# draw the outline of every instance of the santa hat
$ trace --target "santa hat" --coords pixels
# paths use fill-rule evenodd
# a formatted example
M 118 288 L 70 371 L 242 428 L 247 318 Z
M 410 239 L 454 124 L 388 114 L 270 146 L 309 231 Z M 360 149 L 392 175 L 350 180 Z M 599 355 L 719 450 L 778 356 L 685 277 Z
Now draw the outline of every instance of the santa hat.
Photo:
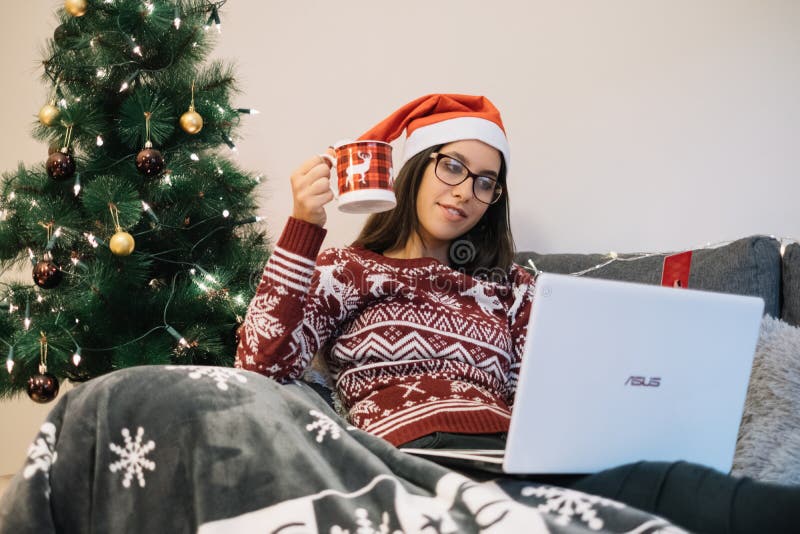
M 403 106 L 361 136 L 359 140 L 374 140 L 392 142 L 406 130 L 406 140 L 398 168 L 402 167 L 411 157 L 431 147 L 461 140 L 473 139 L 481 141 L 495 148 L 502 153 L 507 169 L 510 161 L 510 148 L 501 119 L 499 111 L 486 97 L 456 94 L 431 94 L 419 98 Z

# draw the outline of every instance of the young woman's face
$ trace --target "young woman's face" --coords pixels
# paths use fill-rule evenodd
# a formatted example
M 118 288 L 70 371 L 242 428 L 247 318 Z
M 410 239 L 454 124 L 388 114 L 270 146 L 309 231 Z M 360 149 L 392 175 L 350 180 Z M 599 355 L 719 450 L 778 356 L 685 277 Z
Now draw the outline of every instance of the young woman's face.
M 473 194 L 473 178 L 469 177 L 458 185 L 451 186 L 438 179 L 435 173 L 436 159 L 432 158 L 423 175 L 416 199 L 416 209 L 420 227 L 421 236 L 429 247 L 446 246 L 454 239 L 470 230 L 481 218 L 488 208 L 488 204 L 478 201 Z M 501 167 L 501 155 L 496 149 L 480 141 L 474 140 L 463 140 L 444 145 L 438 152 L 452 157 L 468 168 L 473 173 L 498 179 Z

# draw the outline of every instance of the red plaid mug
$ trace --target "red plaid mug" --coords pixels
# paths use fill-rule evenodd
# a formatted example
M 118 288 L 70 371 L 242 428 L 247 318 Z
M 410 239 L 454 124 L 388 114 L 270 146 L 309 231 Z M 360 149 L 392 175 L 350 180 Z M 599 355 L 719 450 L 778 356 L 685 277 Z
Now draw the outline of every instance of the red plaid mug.
M 334 146 L 335 160 L 326 154 L 320 155 L 330 161 L 335 172 L 331 174 L 337 182 L 338 200 L 338 210 L 347 213 L 375 213 L 393 209 L 396 205 L 396 199 L 393 189 L 394 176 L 392 165 L 392 145 L 382 141 L 360 140 L 359 141 L 338 143 Z

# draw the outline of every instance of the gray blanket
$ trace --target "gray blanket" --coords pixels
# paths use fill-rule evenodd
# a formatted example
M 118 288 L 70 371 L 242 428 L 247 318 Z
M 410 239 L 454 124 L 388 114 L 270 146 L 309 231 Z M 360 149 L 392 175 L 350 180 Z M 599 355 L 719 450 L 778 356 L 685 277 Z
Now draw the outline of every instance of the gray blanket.
M 62 396 L 31 445 L 25 467 L 15 476 L 0 505 L 0 533 L 200 532 L 204 534 L 325 532 L 329 533 L 574 532 L 681 532 L 663 520 L 608 499 L 519 479 L 503 478 L 480 483 L 421 458 L 410 456 L 384 441 L 350 426 L 335 414 L 311 387 L 301 382 L 283 385 L 251 372 L 219 367 L 148 366 L 118 371 L 83 384 Z

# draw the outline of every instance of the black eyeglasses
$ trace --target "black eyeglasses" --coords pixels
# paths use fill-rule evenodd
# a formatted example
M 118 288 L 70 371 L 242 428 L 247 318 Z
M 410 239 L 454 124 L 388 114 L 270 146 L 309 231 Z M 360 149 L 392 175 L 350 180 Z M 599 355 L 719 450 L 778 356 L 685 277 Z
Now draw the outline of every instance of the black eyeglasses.
M 479 201 L 486 204 L 492 204 L 498 201 L 502 195 L 503 189 L 496 179 L 486 176 L 478 175 L 470 171 L 465 164 L 452 156 L 436 152 L 433 152 L 430 157 L 435 160 L 435 176 L 442 182 L 448 185 L 453 186 L 459 185 L 468 178 L 473 178 L 473 195 Z

